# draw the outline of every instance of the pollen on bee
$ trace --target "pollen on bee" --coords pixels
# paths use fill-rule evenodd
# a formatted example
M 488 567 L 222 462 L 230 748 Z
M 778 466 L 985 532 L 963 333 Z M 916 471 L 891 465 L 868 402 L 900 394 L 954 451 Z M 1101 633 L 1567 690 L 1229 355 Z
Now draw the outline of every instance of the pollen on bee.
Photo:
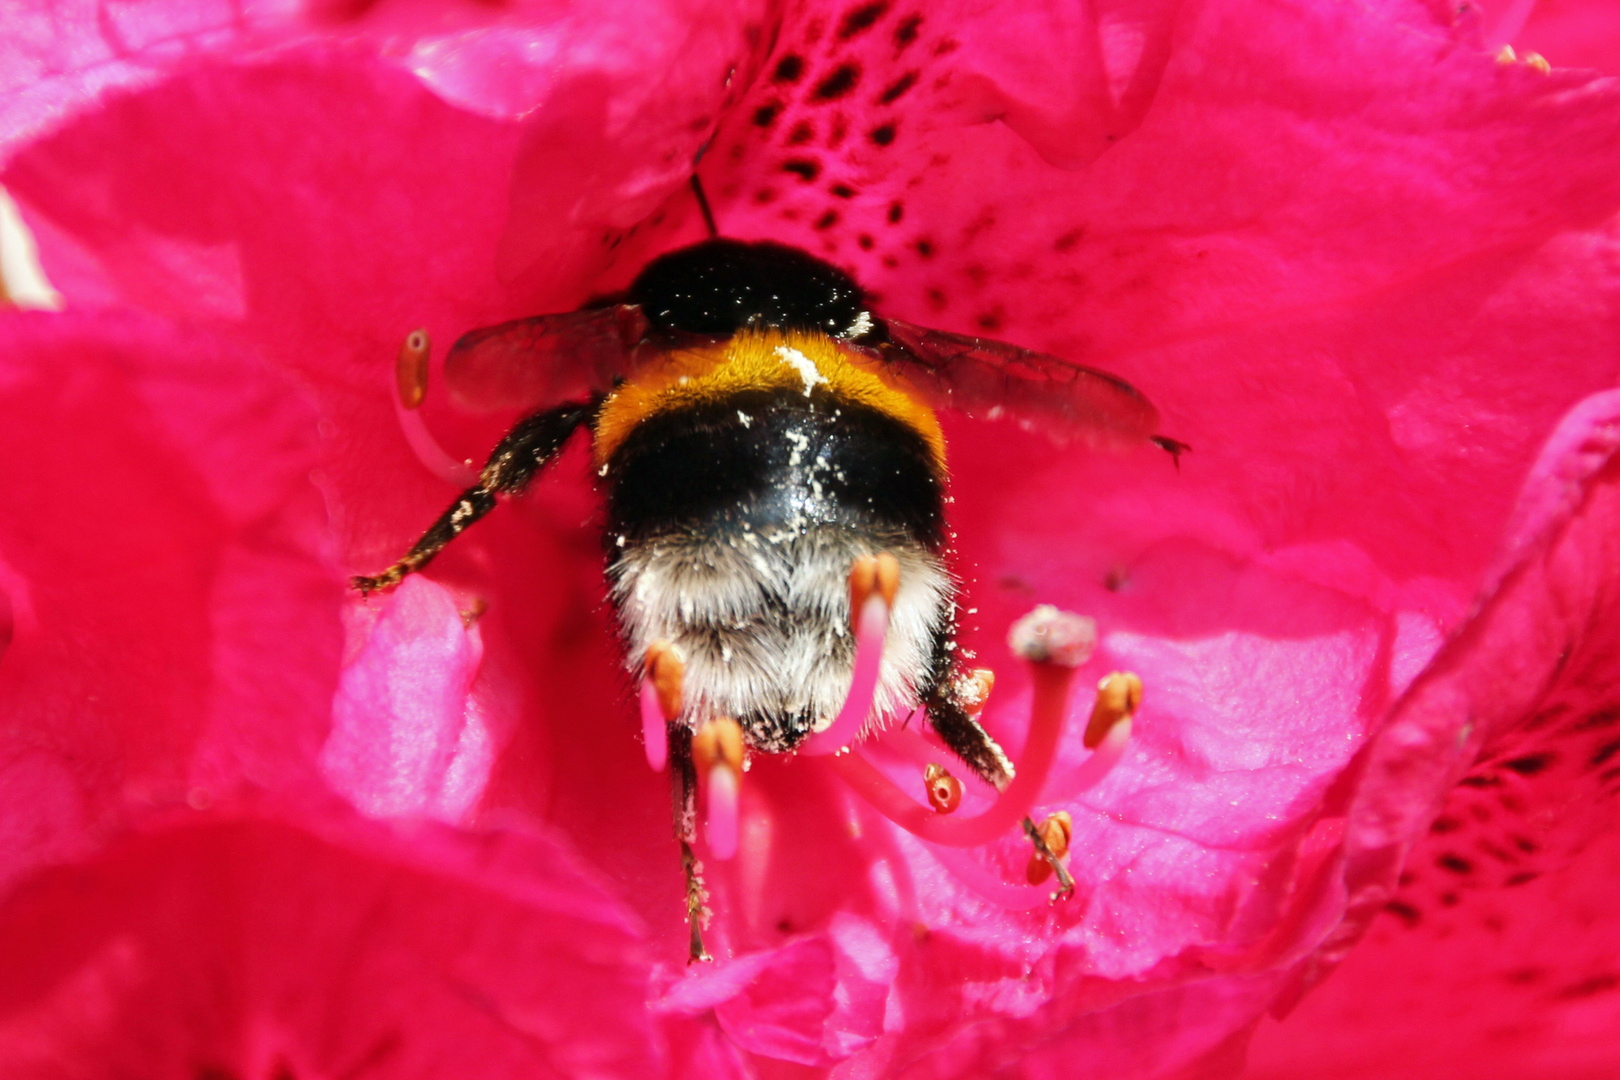
M 971 715 L 976 715 L 984 709 L 995 683 L 995 673 L 989 668 L 975 668 L 958 679 L 954 688 L 957 702 Z
M 930 763 L 925 767 L 924 780 L 928 802 L 937 813 L 946 814 L 954 812 L 960 804 L 962 793 L 962 784 L 943 767 L 935 763 Z
M 419 328 L 410 332 L 402 343 L 397 356 L 395 373 L 397 390 L 400 402 L 408 411 L 421 407 L 426 395 L 431 344 L 426 328 Z
M 1134 716 L 1142 701 L 1143 685 L 1139 676 L 1130 672 L 1112 672 L 1098 683 L 1098 694 L 1082 741 L 1087 748 L 1096 748 L 1117 724 Z

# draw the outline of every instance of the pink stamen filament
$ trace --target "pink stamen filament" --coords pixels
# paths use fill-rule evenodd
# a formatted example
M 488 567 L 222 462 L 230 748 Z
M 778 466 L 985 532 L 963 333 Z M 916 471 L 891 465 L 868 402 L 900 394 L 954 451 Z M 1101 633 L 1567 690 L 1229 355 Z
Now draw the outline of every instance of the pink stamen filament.
M 458 488 L 466 488 L 478 483 L 478 474 L 464 462 L 456 459 L 445 452 L 428 429 L 419 410 L 407 409 L 395 394 L 390 394 L 401 431 L 416 457 L 430 472 Z
M 707 812 L 705 818 L 705 836 L 710 856 L 719 861 L 730 860 L 736 853 L 738 845 L 739 821 L 739 786 L 736 771 L 726 762 L 716 762 L 709 770 L 707 788 Z
M 657 691 L 652 679 L 644 679 L 641 684 L 640 695 L 640 706 L 644 748 L 648 765 L 656 772 L 662 772 L 667 764 L 668 741 L 665 722 Z
M 1030 732 L 1015 777 L 993 805 L 975 816 L 941 815 L 907 795 L 861 755 L 854 753 L 833 757 L 832 764 L 842 778 L 885 816 L 925 841 L 955 847 L 979 846 L 998 837 L 1027 816 L 1040 794 L 1055 760 L 1074 668 L 1056 664 L 1032 663 L 1033 697 Z
M 866 599 L 862 608 L 857 630 L 853 677 L 851 688 L 839 713 L 829 727 L 809 737 L 800 747 L 800 752 L 811 756 L 836 755 L 856 740 L 870 715 L 881 671 L 882 654 L 889 621 L 889 609 L 879 594 L 875 592 Z

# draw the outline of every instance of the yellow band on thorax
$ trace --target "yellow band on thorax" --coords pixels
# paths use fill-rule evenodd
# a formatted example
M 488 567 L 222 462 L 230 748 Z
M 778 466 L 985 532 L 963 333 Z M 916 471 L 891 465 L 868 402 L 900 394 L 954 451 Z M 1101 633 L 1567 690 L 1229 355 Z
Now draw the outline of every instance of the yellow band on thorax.
M 818 396 L 825 393 L 838 402 L 870 409 L 899 421 L 923 437 L 938 472 L 945 472 L 944 438 L 933 410 L 912 394 L 897 375 L 878 362 L 818 332 L 745 330 L 724 341 L 671 351 L 643 368 L 606 398 L 595 423 L 594 455 L 598 466 L 605 464 L 639 423 L 657 414 L 722 402 L 744 391 L 784 390 Z

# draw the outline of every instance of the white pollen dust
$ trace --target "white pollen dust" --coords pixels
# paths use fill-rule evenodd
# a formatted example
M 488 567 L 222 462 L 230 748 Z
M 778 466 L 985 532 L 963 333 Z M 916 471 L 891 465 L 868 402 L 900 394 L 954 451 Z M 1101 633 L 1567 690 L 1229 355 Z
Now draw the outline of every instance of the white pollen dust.
M 752 417 L 740 410 L 738 410 L 737 415 L 745 429 L 751 426 Z
M 805 396 L 810 397 L 814 388 L 818 385 L 825 385 L 829 381 L 819 370 L 813 361 L 799 350 L 784 345 L 776 347 L 774 354 L 785 363 L 794 368 L 803 382 Z

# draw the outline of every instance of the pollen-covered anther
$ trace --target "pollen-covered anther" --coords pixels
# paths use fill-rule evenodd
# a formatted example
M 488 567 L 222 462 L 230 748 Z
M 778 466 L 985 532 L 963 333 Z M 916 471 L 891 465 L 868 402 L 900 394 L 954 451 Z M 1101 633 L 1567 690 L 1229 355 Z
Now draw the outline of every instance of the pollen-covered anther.
M 466 608 L 460 609 L 459 613 L 464 627 L 469 630 L 478 622 L 487 611 L 489 606 L 487 599 L 481 596 L 475 596 Z
M 1541 74 L 1551 74 L 1551 63 L 1538 53 L 1532 52 L 1527 52 L 1522 59 L 1526 67 Z
M 1008 645 L 1016 655 L 1035 664 L 1074 668 L 1086 662 L 1095 650 L 1097 634 L 1095 621 L 1091 618 L 1042 604 L 1013 624 L 1008 636 Z
M 1095 750 L 1119 722 L 1133 717 L 1141 705 L 1143 690 L 1142 679 L 1132 672 L 1113 672 L 1104 677 L 1098 684 L 1098 694 L 1083 739 L 1084 746 Z
M 954 687 L 957 703 L 971 715 L 976 715 L 982 711 L 986 704 L 995 684 L 995 673 L 989 668 L 976 668 L 959 678 Z
M 1503 65 L 1509 65 L 1517 61 L 1517 57 L 1516 53 L 1511 44 L 1503 44 L 1501 48 L 1495 56 L 1496 63 Z
M 649 765 L 656 771 L 662 771 L 667 761 L 667 739 L 666 724 L 675 720 L 683 711 L 684 660 L 677 647 L 661 639 L 652 643 L 648 648 L 644 659 L 640 701 L 644 748 Z
M 414 410 L 420 407 L 425 399 L 427 389 L 431 343 L 426 329 L 420 327 L 410 332 L 403 341 L 397 356 L 395 372 L 399 401 L 407 410 Z
M 1056 858 L 1063 858 L 1068 852 L 1072 836 L 1072 819 L 1066 811 L 1058 811 L 1043 821 L 1037 829 L 1048 851 Z M 1027 880 L 1032 885 L 1038 885 L 1045 881 L 1053 872 L 1051 864 L 1039 854 L 1031 855 L 1026 871 Z
M 942 814 L 951 814 L 959 806 L 962 794 L 962 784 L 943 767 L 932 762 L 926 766 L 924 774 L 925 787 L 928 801 L 935 811 Z
M 717 718 L 702 725 L 693 737 L 692 752 L 697 774 L 705 780 L 707 802 L 705 837 L 710 855 L 718 860 L 728 860 L 735 855 L 738 844 L 740 810 L 739 803 L 744 747 L 741 727 L 731 718 Z

